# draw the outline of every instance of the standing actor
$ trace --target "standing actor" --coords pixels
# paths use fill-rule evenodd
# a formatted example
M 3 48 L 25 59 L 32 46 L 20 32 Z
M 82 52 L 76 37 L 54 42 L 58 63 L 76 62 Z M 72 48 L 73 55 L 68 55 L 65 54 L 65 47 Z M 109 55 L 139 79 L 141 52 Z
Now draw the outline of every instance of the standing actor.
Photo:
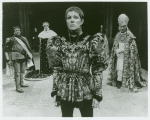
M 76 7 L 71 7 L 66 10 L 65 15 L 68 31 L 63 37 L 56 36 L 48 40 L 47 49 L 48 58 L 50 61 L 53 57 L 53 66 L 54 70 L 53 77 L 53 91 L 51 95 L 53 96 L 55 95 L 60 96 L 60 102 L 62 114 L 62 117 L 73 117 L 73 111 L 75 107 L 79 109 L 81 113 L 82 117 L 93 117 L 93 108 L 99 106 L 99 104 L 102 100 L 102 80 L 103 78 L 102 73 L 108 66 L 106 61 L 108 58 L 108 43 L 105 35 L 98 33 L 93 36 L 93 37 L 87 34 L 82 30 L 82 26 L 84 22 L 84 13 L 80 8 Z
M 108 80 L 107 84 L 112 85 L 110 86 L 115 86 L 120 89 L 120 88 L 125 89 L 123 88 L 127 88 L 132 92 L 138 92 L 138 87 L 143 87 L 147 85 L 145 80 L 144 80 L 142 76 L 141 65 L 137 47 L 136 42 L 136 38 L 131 31 L 127 27 L 129 19 L 127 15 L 123 14 L 121 14 L 118 18 L 119 27 L 119 31 L 115 37 L 111 55 L 109 72 L 108 75 Z
M 52 69 L 51 66 L 48 65 L 48 61 L 46 52 L 47 40 L 52 37 L 56 35 L 58 35 L 52 30 L 50 30 L 49 25 L 49 23 L 48 22 L 44 22 L 43 25 L 44 29 L 38 36 L 40 40 L 40 74 L 47 74 L 47 75 L 52 73 Z
M 21 93 L 25 92 L 20 88 L 23 87 L 28 87 L 28 85 L 24 84 L 23 78 L 24 76 L 25 71 L 27 67 L 31 67 L 35 65 L 33 64 L 32 59 L 32 57 L 33 59 L 31 51 L 30 46 L 26 38 L 21 35 L 20 27 L 17 26 L 13 28 L 14 32 L 14 36 L 10 37 L 6 39 L 5 52 L 6 59 L 8 64 L 11 65 L 13 64 L 15 73 L 15 77 L 16 91 L 20 93 Z

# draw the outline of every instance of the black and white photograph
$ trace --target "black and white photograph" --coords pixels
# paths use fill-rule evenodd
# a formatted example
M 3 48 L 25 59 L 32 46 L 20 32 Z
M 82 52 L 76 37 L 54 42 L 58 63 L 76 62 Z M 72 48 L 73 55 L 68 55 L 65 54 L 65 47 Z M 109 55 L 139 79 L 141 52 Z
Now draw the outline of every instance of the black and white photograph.
M 2 10 L 1 15 L 2 25 L 2 38 L 1 43 L 2 47 L 2 65 L 2 72 L 1 76 L 2 86 L 2 117 L 50 117 L 48 118 L 55 117 L 71 117 L 126 117 L 141 117 L 148 118 L 148 1 L 61 1 L 22 1 L 10 1 L 1 1 Z

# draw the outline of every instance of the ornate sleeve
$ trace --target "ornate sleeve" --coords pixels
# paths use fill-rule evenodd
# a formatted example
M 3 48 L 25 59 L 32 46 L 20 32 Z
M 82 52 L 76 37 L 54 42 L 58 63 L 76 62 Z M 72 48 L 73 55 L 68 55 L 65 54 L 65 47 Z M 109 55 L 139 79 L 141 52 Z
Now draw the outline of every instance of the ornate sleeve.
M 50 66 L 53 70 L 53 89 L 51 95 L 52 97 L 56 95 L 58 90 L 58 86 L 57 86 L 59 82 L 61 75 L 62 66 L 61 57 L 61 40 L 59 36 L 55 36 L 53 37 L 49 39 L 48 38 L 47 45 L 47 49 L 46 47 L 48 61 L 49 65 L 49 68 Z
M 137 47 L 136 42 L 133 38 L 131 41 L 130 47 L 131 59 L 136 60 L 140 60 Z
M 90 53 L 91 69 L 90 67 L 93 78 L 92 81 L 94 84 L 93 89 L 92 87 L 93 93 L 93 97 L 99 101 L 102 101 L 102 78 L 103 80 L 102 72 L 107 69 L 108 65 L 109 53 L 108 41 L 107 40 L 106 35 L 99 33 L 95 35 L 94 35 L 91 41 L 90 48 Z
M 108 70 L 109 68 L 108 72 L 108 76 L 107 80 L 110 81 L 112 81 L 112 78 L 114 74 L 116 67 L 116 59 L 117 57 L 116 52 L 118 45 L 116 41 L 117 37 L 118 36 L 115 36 L 112 47 L 110 57 L 109 63 L 109 67 Z M 113 74 L 112 75 L 112 73 L 113 73 Z
M 134 75 L 134 70 L 136 70 L 136 73 L 142 72 L 141 71 L 141 65 L 139 56 L 137 47 L 136 42 L 133 38 L 131 41 L 130 48 L 130 74 L 133 75 Z M 138 77 L 140 77 L 140 75 L 136 74 Z M 135 78 L 138 80 L 140 78 Z
M 133 38 L 132 41 L 130 45 L 130 70 L 129 68 L 130 72 L 129 72 L 133 79 L 134 77 L 138 83 L 139 82 L 141 85 L 142 86 L 147 86 L 147 80 L 146 79 L 142 74 L 141 64 L 139 55 L 137 47 L 136 42 Z
M 99 33 L 99 34 L 94 35 L 91 41 L 90 52 L 92 67 L 92 73 L 99 72 L 101 72 L 107 69 L 108 66 L 109 54 L 108 39 L 107 41 L 106 35 L 102 34 Z

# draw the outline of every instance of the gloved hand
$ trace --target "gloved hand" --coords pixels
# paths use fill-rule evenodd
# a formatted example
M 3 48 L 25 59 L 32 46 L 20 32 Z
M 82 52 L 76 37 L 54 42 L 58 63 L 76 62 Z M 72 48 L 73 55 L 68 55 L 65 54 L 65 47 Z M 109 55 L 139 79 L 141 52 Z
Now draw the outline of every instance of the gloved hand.
M 51 91 L 51 97 L 54 97 L 57 93 L 57 91 L 53 91 L 52 93 Z

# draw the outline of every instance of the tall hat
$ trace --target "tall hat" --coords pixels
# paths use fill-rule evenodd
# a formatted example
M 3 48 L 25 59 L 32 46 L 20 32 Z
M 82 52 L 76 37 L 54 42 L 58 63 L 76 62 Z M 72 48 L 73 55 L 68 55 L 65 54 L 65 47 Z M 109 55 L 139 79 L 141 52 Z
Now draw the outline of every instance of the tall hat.
M 43 28 L 45 26 L 49 26 L 49 23 L 48 22 L 44 22 L 43 24 Z
M 120 14 L 118 18 L 118 23 L 119 25 L 123 25 L 124 23 L 124 25 L 128 25 L 129 19 L 127 15 L 125 14 Z

